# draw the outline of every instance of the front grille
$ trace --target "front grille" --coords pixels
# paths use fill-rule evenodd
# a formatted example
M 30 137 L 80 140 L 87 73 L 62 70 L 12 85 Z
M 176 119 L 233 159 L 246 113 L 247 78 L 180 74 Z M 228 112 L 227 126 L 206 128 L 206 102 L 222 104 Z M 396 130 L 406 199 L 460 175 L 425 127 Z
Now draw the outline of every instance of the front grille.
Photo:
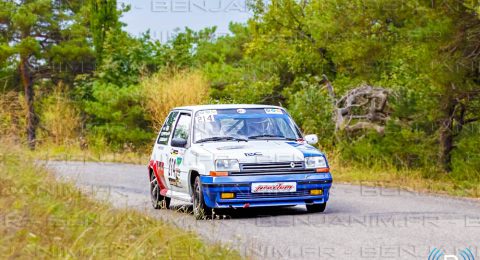
M 281 172 L 290 171 L 303 170 L 304 168 L 304 162 L 298 161 L 294 162 L 285 162 L 263 163 L 246 163 L 240 164 L 240 168 L 241 172 Z
M 237 193 L 235 198 L 238 199 L 246 199 L 265 198 L 292 197 L 309 196 L 309 190 L 302 190 L 304 191 L 291 192 L 287 192 L 267 193 Z

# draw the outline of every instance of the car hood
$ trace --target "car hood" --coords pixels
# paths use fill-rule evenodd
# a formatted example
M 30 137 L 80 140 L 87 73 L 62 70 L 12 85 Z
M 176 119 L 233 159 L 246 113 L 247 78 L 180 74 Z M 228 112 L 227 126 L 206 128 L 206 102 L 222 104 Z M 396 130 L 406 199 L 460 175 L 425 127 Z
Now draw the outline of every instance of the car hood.
M 303 161 L 305 156 L 315 156 L 324 155 L 314 147 L 303 142 L 276 140 L 257 140 L 254 141 L 242 142 L 213 142 L 200 144 L 198 148 L 201 148 L 207 151 L 216 158 L 223 158 L 238 159 L 240 163 L 267 162 Z

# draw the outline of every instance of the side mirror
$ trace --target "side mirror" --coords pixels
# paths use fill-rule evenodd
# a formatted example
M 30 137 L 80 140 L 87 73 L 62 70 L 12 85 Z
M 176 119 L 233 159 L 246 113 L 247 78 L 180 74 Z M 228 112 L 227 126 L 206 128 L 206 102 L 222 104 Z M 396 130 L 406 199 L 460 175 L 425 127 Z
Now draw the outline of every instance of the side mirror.
M 173 138 L 171 142 L 171 146 L 176 147 L 185 148 L 187 144 L 187 140 L 182 138 Z
M 309 134 L 311 135 L 306 135 L 304 138 L 307 143 L 310 144 L 316 144 L 318 141 L 318 136 L 315 134 Z

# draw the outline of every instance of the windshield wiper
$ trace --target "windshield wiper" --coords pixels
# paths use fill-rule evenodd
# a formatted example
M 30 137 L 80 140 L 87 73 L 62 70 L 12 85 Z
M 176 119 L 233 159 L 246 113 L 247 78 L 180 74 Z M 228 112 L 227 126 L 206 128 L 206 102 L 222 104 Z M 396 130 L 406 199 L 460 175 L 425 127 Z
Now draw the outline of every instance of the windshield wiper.
M 248 140 L 243 138 L 239 138 L 230 136 L 223 136 L 221 137 L 211 137 L 198 140 L 196 143 L 200 143 L 212 141 L 217 141 L 230 140 L 239 141 L 243 141 L 247 142 Z
M 289 139 L 284 136 L 279 135 L 263 134 L 265 135 L 260 135 L 250 136 L 247 138 L 252 139 L 269 138 L 274 138 Z

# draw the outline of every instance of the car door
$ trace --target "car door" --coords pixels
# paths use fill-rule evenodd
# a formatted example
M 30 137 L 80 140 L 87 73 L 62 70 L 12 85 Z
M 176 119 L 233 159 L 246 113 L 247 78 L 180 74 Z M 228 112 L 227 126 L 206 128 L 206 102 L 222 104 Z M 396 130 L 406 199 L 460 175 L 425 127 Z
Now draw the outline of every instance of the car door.
M 170 190 L 172 189 L 167 176 L 168 168 L 167 168 L 170 151 L 170 147 L 169 144 L 171 135 L 172 137 L 173 128 L 178 117 L 180 113 L 179 111 L 172 111 L 167 117 L 164 124 L 161 129 L 156 142 L 155 147 L 154 158 L 157 168 L 157 172 L 160 178 L 160 182 Z
M 192 118 L 190 112 L 181 112 L 178 117 L 176 121 L 172 136 L 170 140 L 170 146 L 169 148 L 170 152 L 168 155 L 168 163 L 167 167 L 168 171 L 168 181 L 173 191 L 188 192 L 188 169 L 185 165 L 184 161 L 187 150 L 189 148 L 191 140 L 190 136 L 192 124 Z

